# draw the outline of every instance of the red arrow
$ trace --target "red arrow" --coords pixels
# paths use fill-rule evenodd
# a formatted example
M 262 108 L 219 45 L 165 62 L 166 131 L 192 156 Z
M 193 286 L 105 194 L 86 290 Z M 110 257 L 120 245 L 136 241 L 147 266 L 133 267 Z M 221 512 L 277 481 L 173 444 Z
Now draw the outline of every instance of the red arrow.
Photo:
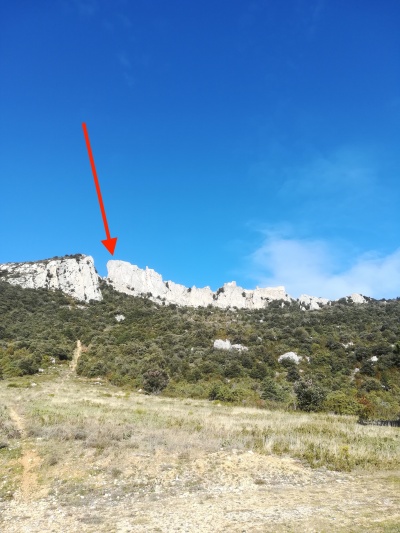
M 101 241 L 108 251 L 113 255 L 117 241 L 117 238 L 111 238 L 106 215 L 99 183 L 97 175 L 93 156 L 89 139 L 87 128 L 85 123 L 82 123 L 83 130 L 84 134 L 89 157 L 93 175 L 97 193 L 99 203 L 106 234 L 106 239 Z

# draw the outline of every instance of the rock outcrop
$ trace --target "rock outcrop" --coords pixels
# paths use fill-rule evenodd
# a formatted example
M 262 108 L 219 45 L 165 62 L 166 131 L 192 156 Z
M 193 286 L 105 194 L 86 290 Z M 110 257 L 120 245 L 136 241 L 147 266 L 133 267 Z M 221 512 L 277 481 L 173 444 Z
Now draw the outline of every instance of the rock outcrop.
M 52 290 L 58 289 L 80 301 L 102 300 L 102 296 L 99 285 L 100 278 L 95 269 L 92 257 L 78 254 L 78 255 L 55 258 L 35 262 L 13 263 L 0 264 L 0 279 L 25 288 L 44 288 Z
M 245 346 L 240 344 L 231 344 L 231 343 L 227 338 L 225 341 L 221 339 L 216 339 L 213 344 L 213 347 L 216 349 L 228 351 L 235 350 L 240 352 L 244 351 L 248 351 L 248 347 Z
M 253 290 L 246 290 L 237 286 L 235 282 L 226 283 L 214 293 L 209 287 L 201 288 L 194 287 L 188 288 L 170 281 L 164 282 L 161 275 L 149 268 L 143 269 L 124 261 L 110 260 L 107 264 L 108 274 L 106 281 L 118 291 L 135 296 L 147 296 L 157 302 L 163 301 L 169 304 L 175 304 L 184 306 L 203 307 L 210 305 L 221 308 L 233 307 L 251 309 L 261 308 L 273 300 L 279 300 L 292 301 L 283 286 L 268 288 L 257 288 Z
M 299 301 L 303 310 L 318 310 L 322 307 L 328 304 L 330 300 L 328 299 L 306 295 L 302 295 L 299 297 Z
M 295 363 L 295 364 L 299 364 L 301 362 L 302 358 L 302 356 L 300 356 L 295 352 L 287 352 L 278 357 L 278 362 L 281 362 L 285 360 L 289 360 Z
M 352 299 L 350 300 L 354 303 L 361 304 L 368 302 L 367 301 L 362 295 L 357 293 L 353 293 L 348 299 Z
M 148 267 L 142 269 L 125 261 L 111 260 L 107 263 L 108 275 L 104 280 L 116 290 L 134 296 L 147 297 L 157 303 L 174 304 L 181 306 L 202 307 L 212 306 L 220 308 L 259 309 L 264 307 L 274 300 L 281 300 L 287 302 L 297 302 L 302 310 L 318 310 L 331 303 L 329 299 L 303 295 L 297 300 L 290 297 L 283 286 L 261 288 L 257 287 L 253 290 L 243 289 L 233 281 L 225 284 L 214 293 L 210 287 L 198 288 L 194 286 L 189 288 L 171 281 L 163 281 L 162 276 Z M 92 257 L 78 254 L 73 256 L 58 257 L 34 262 L 0 264 L 0 279 L 27 288 L 44 288 L 52 290 L 60 290 L 80 301 L 101 300 L 100 278 L 96 271 Z M 346 298 L 347 301 L 359 304 L 369 301 L 357 293 Z

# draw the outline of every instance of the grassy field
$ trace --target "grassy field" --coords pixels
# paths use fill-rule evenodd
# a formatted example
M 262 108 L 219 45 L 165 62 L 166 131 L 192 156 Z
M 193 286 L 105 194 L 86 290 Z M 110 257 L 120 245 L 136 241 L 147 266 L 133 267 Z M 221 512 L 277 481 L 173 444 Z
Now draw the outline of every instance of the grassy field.
M 59 366 L 33 377 L 4 380 L 0 384 L 0 503 L 2 531 L 163 531 L 293 531 L 301 527 L 306 531 L 400 531 L 400 428 L 357 425 L 356 417 L 282 412 L 223 405 L 206 401 L 171 399 L 128 392 L 99 381 L 78 378 L 72 370 Z

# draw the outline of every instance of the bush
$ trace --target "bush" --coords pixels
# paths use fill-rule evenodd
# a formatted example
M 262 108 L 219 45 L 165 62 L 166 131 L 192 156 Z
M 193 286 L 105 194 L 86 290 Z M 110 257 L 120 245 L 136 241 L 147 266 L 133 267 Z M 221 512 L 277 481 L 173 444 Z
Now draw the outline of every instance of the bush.
M 224 376 L 228 378 L 233 378 L 241 376 L 243 374 L 243 370 L 240 364 L 236 361 L 231 361 L 233 362 L 228 363 L 225 368 L 223 372 Z
M 326 397 L 323 403 L 323 409 L 330 412 L 341 415 L 354 415 L 358 414 L 359 410 L 359 405 L 354 395 L 348 393 L 343 391 L 335 391 L 329 393 Z
M 40 365 L 40 357 L 34 355 L 24 348 L 16 350 L 10 350 L 0 358 L 0 373 L 5 377 L 14 377 L 33 374 L 37 373 Z
M 216 400 L 224 402 L 235 402 L 239 400 L 239 395 L 237 391 L 232 389 L 226 385 L 222 383 L 215 383 L 211 388 L 208 398 L 210 400 Z
M 369 360 L 367 361 L 366 361 L 361 365 L 360 372 L 361 373 L 368 376 L 374 376 L 375 374 L 375 366 L 373 362 Z
M 169 380 L 167 373 L 163 370 L 159 369 L 154 369 L 148 370 L 143 374 L 143 388 L 146 392 L 151 393 L 158 393 L 167 387 Z
M 268 368 L 266 364 L 262 362 L 256 362 L 251 369 L 249 373 L 249 376 L 254 379 L 262 381 L 267 375 L 268 373 Z
M 379 392 L 373 391 L 364 395 L 359 401 L 359 410 L 360 420 L 395 420 L 399 418 L 400 414 L 400 407 L 399 402 L 394 399 L 391 394 L 385 391 Z
M 288 370 L 286 377 L 286 380 L 290 382 L 295 382 L 299 380 L 300 378 L 300 374 L 296 366 L 297 365 L 292 365 Z
M 326 395 L 325 391 L 318 385 L 313 383 L 311 379 L 310 380 L 297 382 L 295 386 L 295 391 L 297 399 L 297 405 L 301 410 L 308 411 L 317 411 L 321 410 L 323 402 L 324 402 Z
M 278 402 L 285 402 L 288 398 L 288 390 L 285 389 L 277 383 L 271 378 L 268 378 L 263 381 L 262 386 L 262 391 L 261 395 L 262 399 L 267 400 Z
M 374 378 L 366 378 L 362 384 L 361 386 L 361 390 L 364 391 L 368 392 L 375 391 L 380 391 L 382 390 L 382 386 L 381 382 Z
M 76 371 L 78 375 L 83 375 L 89 378 L 93 378 L 102 376 L 106 375 L 109 370 L 107 364 L 104 360 L 98 360 L 93 357 L 90 358 L 85 354 L 79 359 Z

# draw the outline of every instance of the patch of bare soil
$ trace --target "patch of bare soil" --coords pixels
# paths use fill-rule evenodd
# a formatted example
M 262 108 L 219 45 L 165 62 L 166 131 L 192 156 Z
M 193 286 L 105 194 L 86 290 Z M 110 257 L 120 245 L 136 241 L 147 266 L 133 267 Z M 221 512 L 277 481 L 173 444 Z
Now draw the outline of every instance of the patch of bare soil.
M 73 357 L 72 360 L 70 364 L 70 368 L 74 373 L 76 370 L 76 368 L 80 357 L 82 353 L 82 348 L 81 341 L 79 340 L 77 340 L 77 344 L 76 348 L 73 353 Z
M 121 533 L 149 531 L 153 532 L 252 533 L 296 531 L 300 528 L 305 532 L 390 531 L 382 528 L 379 523 L 389 515 L 400 524 L 400 497 L 395 495 L 393 487 L 383 478 L 377 481 L 370 478 L 355 479 L 351 476 L 318 472 L 313 474 L 285 459 L 265 458 L 243 454 L 235 459 L 242 463 L 236 483 L 224 481 L 225 471 L 219 479 L 204 473 L 199 476 L 198 463 L 190 466 L 185 475 L 187 483 L 179 486 L 179 474 L 176 469 L 169 474 L 178 482 L 176 488 L 165 491 L 162 485 L 141 483 L 135 486 L 124 487 L 122 480 L 104 484 L 101 491 L 83 493 L 72 503 L 66 504 L 61 493 L 33 501 L 12 501 L 3 512 L 3 533 L 30 533 L 76 531 L 88 532 Z M 226 466 L 234 459 L 231 455 L 219 454 L 219 460 Z M 241 470 L 248 472 L 241 482 Z
M 12 420 L 15 426 L 18 430 L 21 436 L 22 455 L 20 461 L 22 468 L 22 474 L 20 490 L 16 496 L 18 500 L 29 500 L 36 494 L 38 487 L 38 480 L 37 471 L 41 461 L 40 458 L 32 444 L 27 438 L 25 427 L 23 419 L 14 408 L 10 408 L 9 413 Z

